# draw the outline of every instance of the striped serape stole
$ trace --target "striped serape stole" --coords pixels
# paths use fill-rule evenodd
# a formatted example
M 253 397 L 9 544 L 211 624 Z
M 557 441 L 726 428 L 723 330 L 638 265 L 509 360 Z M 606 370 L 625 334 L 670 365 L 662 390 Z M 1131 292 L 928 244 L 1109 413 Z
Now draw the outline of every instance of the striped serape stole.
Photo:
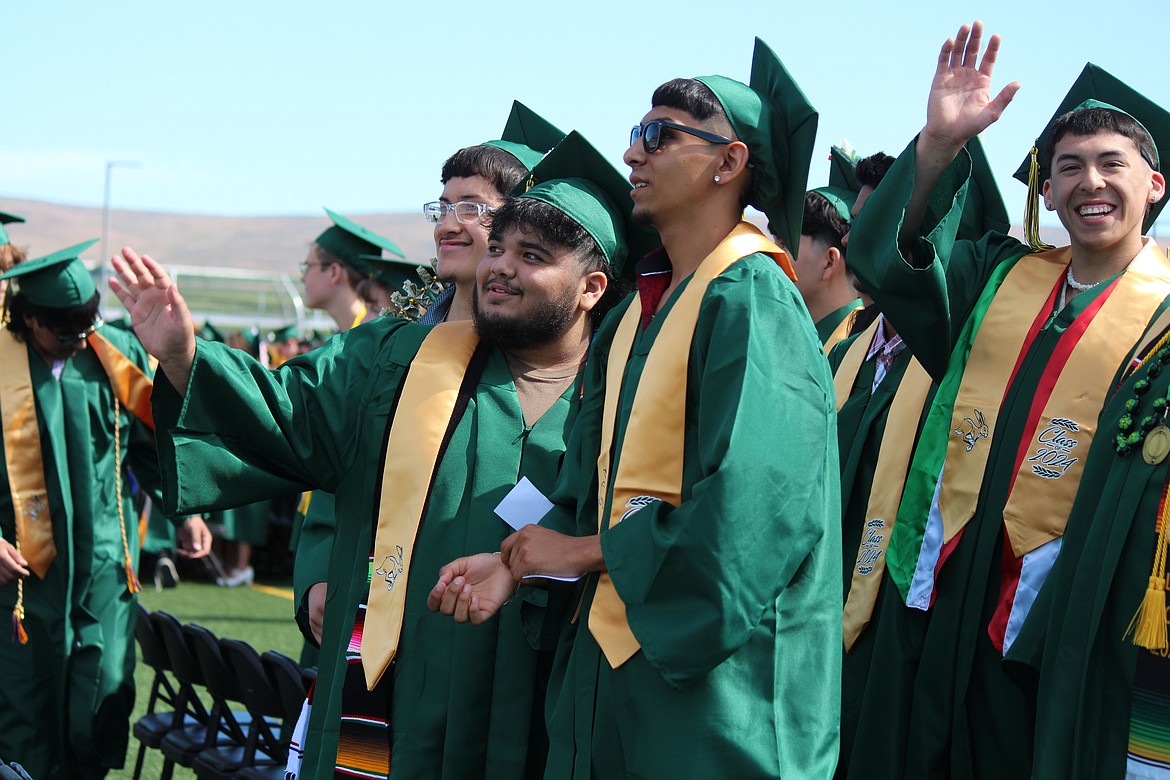
M 393 666 L 373 690 L 367 690 L 360 652 L 366 609 L 366 603 L 357 606 L 351 637 L 346 652 L 341 715 L 335 771 L 335 778 L 364 778 L 370 780 L 385 780 L 389 774 L 391 741 L 390 721 L 393 680 Z M 373 555 L 369 559 L 369 574 L 367 578 L 367 592 L 373 569 Z
M 1133 689 L 1126 777 L 1144 780 L 1170 780 L 1170 660 L 1158 652 L 1141 649 L 1138 655 L 1136 675 Z

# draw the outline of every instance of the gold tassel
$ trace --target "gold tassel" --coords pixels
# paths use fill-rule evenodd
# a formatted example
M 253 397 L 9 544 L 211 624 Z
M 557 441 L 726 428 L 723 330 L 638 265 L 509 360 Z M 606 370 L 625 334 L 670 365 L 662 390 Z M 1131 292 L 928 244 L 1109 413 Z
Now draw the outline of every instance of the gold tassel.
M 1133 643 L 1139 646 L 1154 651 L 1167 649 L 1166 594 L 1165 579 L 1151 576 L 1148 581 L 1148 586 L 1140 607 L 1126 634 L 1133 633 Z
M 1055 248 L 1040 239 L 1039 218 L 1039 204 L 1041 184 L 1039 176 L 1038 147 L 1032 146 L 1030 154 L 1030 161 L 1028 179 L 1028 192 L 1025 206 L 1024 227 L 1025 240 L 1034 251 L 1045 251 Z
M 21 612 L 17 610 L 13 610 L 13 642 L 23 645 L 28 643 L 28 635 L 23 625 Z
M 129 592 L 133 594 L 138 594 L 141 590 L 141 585 L 129 556 L 125 557 L 125 569 L 127 577 L 127 584 Z
M 28 636 L 23 624 L 24 613 L 23 604 L 23 580 L 18 578 L 17 583 L 17 600 L 12 614 L 13 622 L 13 642 L 23 645 L 28 643 Z
M 1170 482 L 1164 487 L 1159 512 L 1156 547 L 1152 569 L 1145 594 L 1138 610 L 1126 631 L 1125 637 L 1133 636 L 1132 643 L 1155 652 L 1168 649 L 1166 599 L 1166 567 L 1168 517 L 1170 506 L 1167 501 L 1167 490 L 1170 490 Z

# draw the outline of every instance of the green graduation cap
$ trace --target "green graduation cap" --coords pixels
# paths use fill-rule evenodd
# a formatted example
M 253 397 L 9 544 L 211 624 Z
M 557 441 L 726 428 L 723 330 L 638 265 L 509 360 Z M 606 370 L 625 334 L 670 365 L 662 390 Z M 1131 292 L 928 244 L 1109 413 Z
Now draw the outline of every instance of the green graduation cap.
M 854 149 L 832 144 L 830 154 L 830 171 L 828 183 L 829 188 L 851 192 L 856 196 L 861 187 L 856 174 L 856 167 L 860 158 Z
M 197 335 L 205 340 L 222 343 L 226 342 L 226 338 L 223 333 L 212 325 L 210 321 L 205 321 L 203 325 L 197 330 Z
M 409 280 L 421 285 L 417 272 L 418 262 L 389 257 L 366 255 L 362 259 L 370 264 L 372 271 L 371 278 L 376 279 L 388 286 L 393 290 L 400 290 L 405 282 Z
M 1105 108 L 1126 114 L 1139 123 L 1150 135 L 1156 147 L 1156 159 L 1146 161 L 1158 171 L 1160 155 L 1170 148 L 1170 113 L 1103 69 L 1088 62 L 1036 141 L 1031 152 L 1014 174 L 1015 178 L 1028 185 L 1029 193 L 1025 216 L 1025 233 L 1030 245 L 1039 246 L 1038 218 L 1040 187 L 1050 176 L 1050 165 L 1040 157 L 1049 141 L 1052 124 L 1057 118 L 1071 111 L 1093 108 Z M 1167 201 L 1165 197 L 1151 206 L 1143 223 L 1143 232 L 1148 231 Z
M 531 198 L 553 206 L 581 226 L 597 243 L 616 277 L 634 266 L 627 258 L 640 258 L 660 244 L 657 231 L 650 227 L 634 226 L 631 222 L 633 203 L 630 193 L 631 184 L 582 136 L 574 130 L 533 168 L 530 181 L 519 186 L 514 194 L 522 198 Z
M 297 339 L 299 335 L 296 323 L 291 323 L 268 332 L 266 339 L 269 343 L 273 343 L 285 341 L 291 339 Z
M 518 159 L 530 172 L 547 152 L 553 148 L 565 138 L 565 134 L 539 115 L 518 101 L 514 101 L 501 138 L 485 142 L 480 145 L 496 147 L 508 152 Z
M 381 257 L 382 249 L 400 257 L 406 257 L 401 249 L 392 241 L 326 208 L 326 212 L 334 224 L 318 236 L 315 241 L 320 247 L 360 273 L 372 277 L 377 271 L 366 257 L 372 256 Z
M 851 223 L 852 217 L 852 209 L 857 197 L 857 192 L 830 186 L 815 188 L 810 191 L 825 197 L 847 224 Z
M 798 245 L 808 173 L 814 144 L 818 115 L 776 55 L 761 39 L 756 38 L 749 86 L 722 76 L 709 76 L 697 78 L 713 91 L 723 107 L 738 138 L 748 146 L 753 170 L 752 205 L 766 214 L 777 235 L 795 258 Z
M 18 291 L 34 304 L 52 308 L 67 308 L 88 304 L 96 292 L 92 276 L 80 259 L 81 253 L 99 240 L 95 238 L 39 258 L 20 263 L 0 276 L 4 280 L 16 280 Z
M 859 158 L 854 150 L 837 145 L 832 145 L 829 159 L 830 163 L 829 185 L 811 190 L 825 198 L 836 210 L 846 223 L 851 223 L 853 206 L 860 191 L 860 185 L 856 176 L 856 168 Z
M 10 244 L 10 240 L 8 235 L 3 226 L 6 224 L 17 223 L 21 223 L 26 222 L 24 218 L 8 213 L 0 212 L 0 245 Z
M 972 159 L 972 170 L 968 185 L 965 203 L 957 233 L 957 238 L 974 241 L 991 231 L 1007 234 L 1011 227 L 1011 221 L 980 139 L 977 135 L 964 146 Z

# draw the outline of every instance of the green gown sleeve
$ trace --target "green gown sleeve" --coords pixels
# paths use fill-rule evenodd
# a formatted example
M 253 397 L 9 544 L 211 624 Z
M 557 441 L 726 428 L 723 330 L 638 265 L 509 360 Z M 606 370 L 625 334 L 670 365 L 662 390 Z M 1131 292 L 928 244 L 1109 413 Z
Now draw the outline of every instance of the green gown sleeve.
M 188 387 L 181 396 L 160 371 L 153 400 L 166 513 L 175 514 L 233 507 L 310 488 L 333 491 L 353 464 L 355 433 L 360 430 L 372 393 L 385 391 L 382 382 L 401 381 L 404 371 L 390 372 L 390 365 L 407 365 L 429 328 L 393 318 L 382 318 L 331 339 L 327 344 L 270 372 L 243 351 L 204 341 L 199 341 Z
M 334 511 L 336 503 L 333 494 L 322 491 L 313 491 L 308 509 L 303 521 L 294 557 L 293 577 L 294 591 L 294 602 L 297 606 L 297 621 L 307 639 L 316 644 L 308 627 L 308 614 L 307 595 L 313 584 L 328 581 L 328 570 L 336 524 Z
M 915 140 L 899 157 L 859 213 L 850 232 L 848 258 L 849 265 L 923 367 L 937 382 L 944 376 L 952 348 L 966 320 L 992 272 L 1004 260 L 1016 258 L 1028 249 L 1013 237 L 991 232 L 976 242 L 957 240 L 971 169 L 971 158 L 965 150 L 947 167 L 933 190 L 918 234 L 907 247 L 908 258 L 899 248 L 898 239 L 905 216 L 905 207 L 914 188 Z
M 683 499 L 679 507 L 656 501 L 600 535 L 604 559 L 645 657 L 670 685 L 681 688 L 704 677 L 746 643 L 766 614 L 776 611 L 792 620 L 780 629 L 792 638 L 789 659 L 805 651 L 796 637 L 809 626 L 835 623 L 840 636 L 839 539 L 840 501 L 832 382 L 820 344 L 794 286 L 761 258 L 742 260 L 710 284 L 702 303 L 688 370 Z M 803 581 L 809 570 L 818 572 L 815 583 Z M 812 565 L 814 546 L 823 559 Z M 584 511 L 581 522 L 584 529 L 590 512 Z

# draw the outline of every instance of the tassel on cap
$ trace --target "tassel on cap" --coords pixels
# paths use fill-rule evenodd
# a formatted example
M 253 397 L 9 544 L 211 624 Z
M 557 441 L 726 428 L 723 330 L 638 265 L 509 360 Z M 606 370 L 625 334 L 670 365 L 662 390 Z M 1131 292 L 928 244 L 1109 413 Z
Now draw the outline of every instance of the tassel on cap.
M 1025 240 L 1034 251 L 1045 251 L 1055 248 L 1040 239 L 1039 218 L 1039 205 L 1041 184 L 1039 180 L 1038 146 L 1031 147 L 1028 177 L 1028 193 L 1025 207 L 1024 226 Z

